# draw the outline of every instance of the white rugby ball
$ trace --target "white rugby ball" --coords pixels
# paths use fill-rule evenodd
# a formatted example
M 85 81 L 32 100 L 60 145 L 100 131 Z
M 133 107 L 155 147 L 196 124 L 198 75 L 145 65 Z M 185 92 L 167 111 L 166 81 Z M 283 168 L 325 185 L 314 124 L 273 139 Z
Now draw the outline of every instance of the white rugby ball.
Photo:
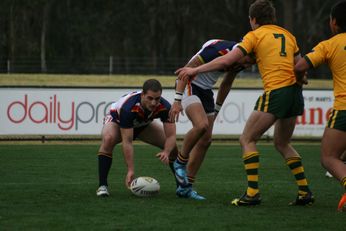
M 131 182 L 130 189 L 133 194 L 140 197 L 147 197 L 157 195 L 160 189 L 160 185 L 158 181 L 151 177 L 143 176 L 135 179 Z

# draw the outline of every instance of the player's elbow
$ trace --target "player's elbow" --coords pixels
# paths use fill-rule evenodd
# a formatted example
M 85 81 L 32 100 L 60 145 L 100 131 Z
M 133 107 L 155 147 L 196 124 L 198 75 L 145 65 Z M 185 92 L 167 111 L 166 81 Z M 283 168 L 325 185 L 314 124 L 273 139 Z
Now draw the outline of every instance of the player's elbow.
M 239 49 L 233 49 L 232 51 L 221 57 L 220 56 L 220 61 L 222 61 L 223 69 L 228 70 L 232 69 L 234 65 L 235 67 L 237 64 L 241 63 L 244 56 L 244 53 Z M 240 65 L 237 65 L 239 66 L 242 68 L 244 68 Z
M 302 66 L 297 64 L 296 66 L 295 64 L 294 71 L 297 75 L 298 75 L 305 72 L 305 70 Z
M 194 129 L 196 132 L 198 134 L 202 135 L 206 133 L 209 127 L 209 125 L 208 120 L 204 121 L 198 123 L 194 125 Z
M 230 70 L 232 68 L 232 64 L 234 64 L 225 59 L 224 59 L 219 62 L 220 70 Z

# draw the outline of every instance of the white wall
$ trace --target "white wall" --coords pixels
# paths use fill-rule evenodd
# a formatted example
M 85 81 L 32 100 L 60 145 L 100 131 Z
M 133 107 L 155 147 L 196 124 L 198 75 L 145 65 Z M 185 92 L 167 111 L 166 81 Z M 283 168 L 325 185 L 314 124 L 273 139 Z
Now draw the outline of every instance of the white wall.
M 0 88 L 0 135 L 20 135 L 25 134 L 48 135 L 61 135 L 100 134 L 103 116 L 108 110 L 111 103 L 119 98 L 124 94 L 135 89 L 103 89 L 97 88 L 93 89 L 71 88 Z M 232 89 L 230 94 L 227 98 L 217 119 L 214 129 L 214 134 L 227 134 L 240 135 L 247 119 L 253 109 L 255 103 L 262 90 L 252 90 Z M 297 125 L 294 136 L 311 136 L 318 137 L 322 136 L 325 125 L 328 119 L 328 114 L 333 102 L 333 92 L 330 90 L 304 90 L 305 106 L 305 114 L 297 119 Z M 182 116 L 177 124 L 177 134 L 184 134 L 188 131 L 191 125 L 186 117 Z M 174 89 L 164 89 L 163 95 L 168 101 L 172 102 L 174 95 Z M 270 129 L 267 134 L 272 135 L 274 130 Z

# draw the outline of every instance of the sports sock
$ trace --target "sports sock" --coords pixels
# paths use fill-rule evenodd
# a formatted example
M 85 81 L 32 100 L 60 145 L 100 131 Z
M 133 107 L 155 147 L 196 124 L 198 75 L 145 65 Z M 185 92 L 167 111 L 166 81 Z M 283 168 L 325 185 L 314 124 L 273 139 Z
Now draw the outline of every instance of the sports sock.
M 188 161 L 188 156 L 187 158 L 185 157 L 179 152 L 178 154 L 177 161 L 178 163 L 182 165 L 186 165 Z
M 341 181 L 341 184 L 344 188 L 346 193 L 346 177 L 344 177 Z
M 243 155 L 243 160 L 247 176 L 248 185 L 247 190 L 247 195 L 252 197 L 256 195 L 259 191 L 258 184 L 259 174 L 258 176 L 259 162 L 259 153 L 257 152 L 248 152 Z
M 305 195 L 310 191 L 309 189 L 307 180 L 305 176 L 304 169 L 302 162 L 300 157 L 292 157 L 287 159 L 286 158 L 286 163 L 289 167 L 291 170 L 291 171 L 295 178 L 296 182 L 298 186 L 298 193 L 301 195 Z
M 99 186 L 103 185 L 108 186 L 107 180 L 109 171 L 112 163 L 112 154 L 110 153 L 99 152 L 98 155 L 98 163 L 99 181 Z

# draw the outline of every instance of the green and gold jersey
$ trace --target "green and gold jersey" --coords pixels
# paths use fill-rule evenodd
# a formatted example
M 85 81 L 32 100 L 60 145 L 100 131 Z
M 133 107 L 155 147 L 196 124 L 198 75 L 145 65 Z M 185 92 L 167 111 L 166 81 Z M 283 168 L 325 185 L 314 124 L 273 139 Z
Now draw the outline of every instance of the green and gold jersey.
M 256 61 L 262 78 L 265 91 L 272 90 L 287 86 L 293 85 L 296 81 L 294 70 L 294 57 L 299 54 L 299 49 L 297 45 L 295 37 L 285 29 L 275 25 L 264 25 L 251 32 L 247 33 L 238 47 L 242 50 L 244 54 L 254 53 L 256 57 Z
M 346 33 L 341 33 L 336 35 L 328 40 L 323 41 L 313 48 L 313 51 L 309 53 L 304 57 L 307 61 L 312 67 L 316 67 L 323 63 L 327 63 L 332 72 L 333 78 L 334 98 L 335 96 L 334 108 L 337 110 L 346 110 Z

